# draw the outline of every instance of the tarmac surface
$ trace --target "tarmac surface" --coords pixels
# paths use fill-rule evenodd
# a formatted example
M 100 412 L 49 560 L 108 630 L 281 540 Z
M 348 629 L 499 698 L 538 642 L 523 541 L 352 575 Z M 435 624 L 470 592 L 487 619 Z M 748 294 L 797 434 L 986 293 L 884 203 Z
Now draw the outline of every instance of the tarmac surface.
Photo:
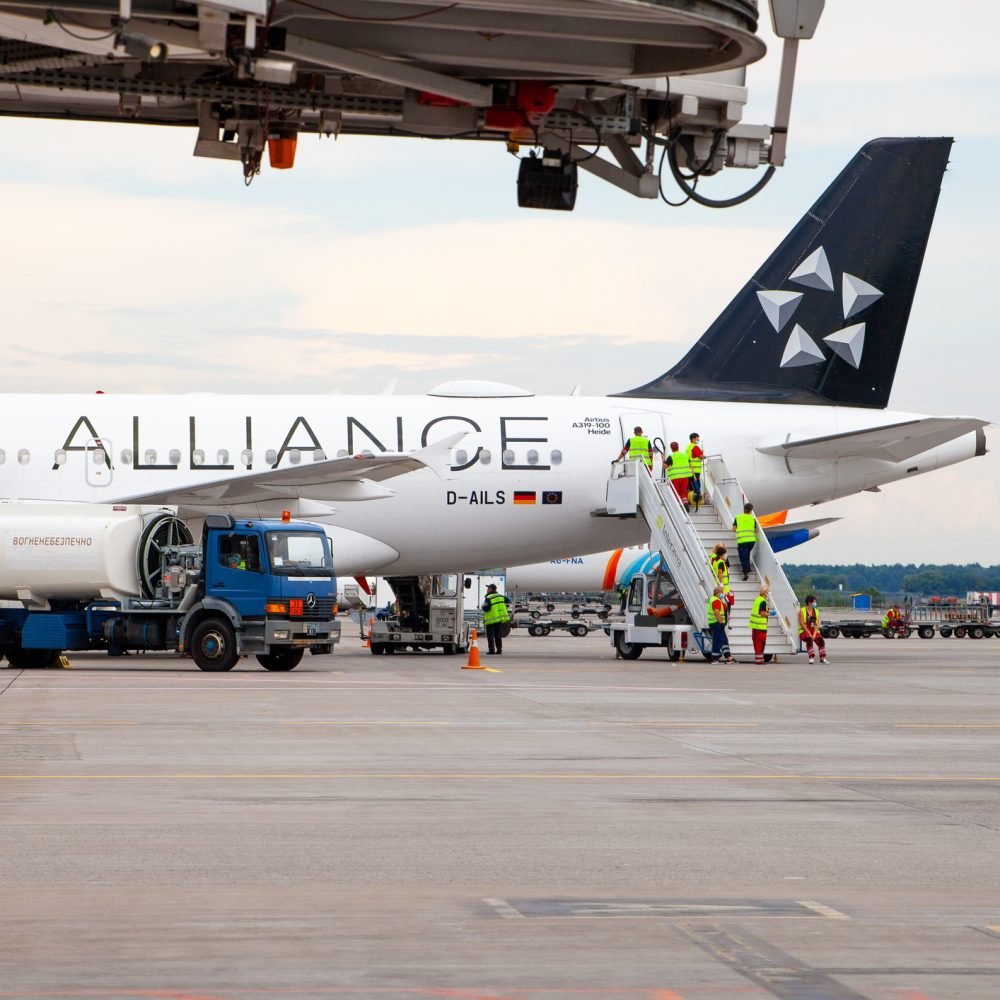
M 351 624 L 333 656 L 309 657 L 292 673 L 268 673 L 248 659 L 230 674 L 206 674 L 173 657 L 73 655 L 71 670 L 0 670 L 0 997 L 204 1000 L 449 998 L 453 1000 L 855 1000 L 1000 998 L 1000 640 L 839 640 L 828 642 L 832 663 L 809 666 L 802 655 L 763 667 L 670 663 L 660 654 L 620 662 L 600 631 L 585 638 L 511 636 L 501 657 L 481 656 L 489 670 L 461 670 L 465 658 L 430 654 L 372 658 Z

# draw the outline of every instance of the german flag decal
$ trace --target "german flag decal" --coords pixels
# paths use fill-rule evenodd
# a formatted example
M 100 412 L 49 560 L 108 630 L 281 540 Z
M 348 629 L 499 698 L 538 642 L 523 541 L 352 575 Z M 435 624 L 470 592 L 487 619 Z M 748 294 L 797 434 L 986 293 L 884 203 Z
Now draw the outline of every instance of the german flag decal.
M 536 504 L 536 493 L 533 491 L 514 491 L 513 496 L 513 502 L 515 505 L 520 504 L 527 504 L 532 505 Z
M 544 491 L 542 497 L 542 505 L 562 505 L 562 491 Z

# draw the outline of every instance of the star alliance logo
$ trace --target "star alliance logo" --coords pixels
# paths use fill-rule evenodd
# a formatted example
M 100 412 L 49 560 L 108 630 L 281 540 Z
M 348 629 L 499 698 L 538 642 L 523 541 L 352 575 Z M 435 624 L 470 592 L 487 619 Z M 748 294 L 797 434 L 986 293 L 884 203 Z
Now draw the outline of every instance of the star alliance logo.
M 781 369 L 817 364 L 826 360 L 826 356 L 820 346 L 799 324 L 795 324 L 788 338 L 780 364 Z M 764 313 L 779 334 L 795 313 L 804 297 L 804 293 L 784 290 L 769 290 L 756 292 Z M 807 288 L 830 292 L 835 291 L 832 273 L 824 248 L 820 247 L 804 261 L 789 277 L 790 281 Z M 854 275 L 843 272 L 841 293 L 843 315 L 845 322 L 862 312 L 882 297 L 883 292 Z M 860 368 L 865 338 L 865 322 L 844 327 L 824 337 L 833 352 L 856 369 Z

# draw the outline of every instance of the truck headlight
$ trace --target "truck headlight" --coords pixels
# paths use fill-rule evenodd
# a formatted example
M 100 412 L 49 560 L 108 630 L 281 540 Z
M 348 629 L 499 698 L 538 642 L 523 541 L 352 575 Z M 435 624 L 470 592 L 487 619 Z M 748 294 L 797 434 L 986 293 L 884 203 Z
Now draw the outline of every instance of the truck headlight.
M 288 640 L 290 637 L 290 631 L 286 629 L 281 630 L 276 630 L 272 633 L 275 640 Z

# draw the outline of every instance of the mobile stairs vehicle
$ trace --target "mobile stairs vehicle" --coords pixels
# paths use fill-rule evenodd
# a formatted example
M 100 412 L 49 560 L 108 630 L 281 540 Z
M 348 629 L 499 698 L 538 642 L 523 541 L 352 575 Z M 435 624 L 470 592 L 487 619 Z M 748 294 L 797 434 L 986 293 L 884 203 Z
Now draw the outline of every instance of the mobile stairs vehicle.
M 269 671 L 286 671 L 298 666 L 305 651 L 328 654 L 340 637 L 334 572 L 329 540 L 321 525 L 282 519 L 235 519 L 227 514 L 206 514 L 200 543 L 194 543 L 190 530 L 173 509 L 135 505 L 50 504 L 15 502 L 0 505 L 0 600 L 0 648 L 14 668 L 43 667 L 57 665 L 64 650 L 101 650 L 114 657 L 134 651 L 174 651 L 191 656 L 202 671 L 228 671 L 250 653 Z
M 426 576 L 394 577 L 385 578 L 396 596 L 396 613 L 386 618 L 372 621 L 369 630 L 371 653 L 375 655 L 439 648 L 447 655 L 468 652 L 471 628 L 464 615 L 464 590 L 471 588 L 472 580 L 459 573 L 449 573 Z
M 799 603 L 764 533 L 759 527 L 748 581 L 742 581 L 733 526 L 735 515 L 743 512 L 745 494 L 720 457 L 712 456 L 703 461 L 702 481 L 703 495 L 708 501 L 689 513 L 669 481 L 661 482 L 639 461 L 614 462 L 608 483 L 606 508 L 592 513 L 596 516 L 643 517 L 650 529 L 650 551 L 659 552 L 661 571 L 632 581 L 624 622 L 612 622 L 606 629 L 619 656 L 635 660 L 646 648 L 663 648 L 675 660 L 687 649 L 698 649 L 706 660 L 711 660 L 711 635 L 707 623 L 707 603 L 718 582 L 708 559 L 717 542 L 725 543 L 730 557 L 730 589 L 736 600 L 726 629 L 733 658 L 752 663 L 754 656 L 748 621 L 752 604 L 763 582 L 771 588 L 766 659 L 799 652 L 798 625 Z

